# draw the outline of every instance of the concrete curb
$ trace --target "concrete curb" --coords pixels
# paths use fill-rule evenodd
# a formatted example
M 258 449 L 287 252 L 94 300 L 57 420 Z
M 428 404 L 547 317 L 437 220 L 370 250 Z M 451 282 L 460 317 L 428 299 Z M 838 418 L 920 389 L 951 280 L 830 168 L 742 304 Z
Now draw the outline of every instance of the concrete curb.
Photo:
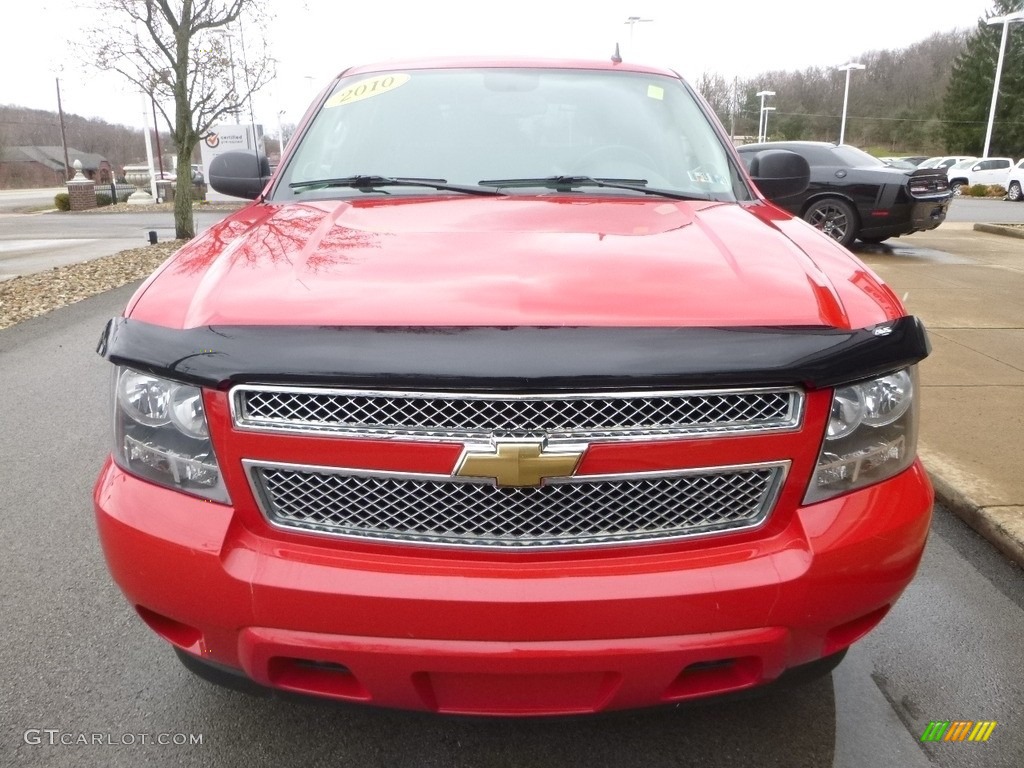
M 1013 237 L 1024 239 L 1024 228 L 1019 228 L 997 224 L 975 223 L 972 228 L 976 231 Z
M 933 471 L 929 471 L 937 501 L 954 513 L 1020 567 L 1024 568 L 1024 538 L 1007 528 L 991 509 L 979 505 L 945 479 L 942 475 Z

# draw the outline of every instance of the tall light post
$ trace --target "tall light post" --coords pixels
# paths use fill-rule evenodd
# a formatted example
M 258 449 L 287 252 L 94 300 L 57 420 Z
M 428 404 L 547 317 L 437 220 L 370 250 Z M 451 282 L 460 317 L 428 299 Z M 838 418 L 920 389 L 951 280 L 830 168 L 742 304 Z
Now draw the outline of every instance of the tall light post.
M 634 28 L 637 23 L 646 23 L 655 21 L 649 18 L 642 18 L 639 16 L 629 16 L 624 23 L 630 26 L 630 53 L 632 53 L 632 47 L 634 31 Z
M 215 34 L 220 36 L 227 41 L 229 65 L 231 76 L 231 85 L 232 107 L 231 111 L 234 117 L 236 124 L 240 122 L 235 64 L 233 54 L 233 34 L 230 29 L 221 27 L 210 30 Z
M 140 90 L 142 105 L 142 122 L 144 130 L 145 145 L 150 182 L 150 191 L 152 196 L 150 202 L 156 202 L 158 195 L 158 191 L 152 144 L 152 140 L 148 126 L 149 120 L 148 107 L 152 105 L 147 105 L 147 94 L 144 90 Z
M 760 97 L 761 100 L 759 116 L 758 141 L 759 143 L 765 140 L 765 132 L 764 128 L 766 119 L 765 104 L 765 98 L 767 97 L 776 95 L 775 91 L 767 90 L 763 90 L 756 93 L 756 96 Z
M 56 80 L 56 85 L 57 101 L 64 161 L 64 179 L 65 183 L 71 180 L 71 166 L 69 162 L 64 117 L 62 106 L 59 76 Z
M 284 132 L 281 118 L 285 114 L 285 110 L 279 110 L 277 113 L 277 122 L 279 142 L 279 158 L 278 162 L 280 163 L 283 156 L 285 147 Z
M 982 157 L 988 157 L 994 122 L 999 87 L 1008 34 L 1008 28 L 1011 23 L 1024 21 L 1024 10 L 998 17 L 993 17 L 986 20 L 988 25 L 1003 24 L 1001 43 L 998 57 L 986 135 Z
M 144 199 L 144 194 L 136 199 L 136 193 L 131 196 L 137 205 L 156 201 L 158 194 L 156 174 L 153 155 L 152 141 L 148 127 L 149 119 L 147 107 L 152 106 L 145 103 L 147 94 L 144 89 L 140 89 L 142 108 L 142 121 L 149 176 L 151 199 L 148 201 Z M 142 50 L 140 39 L 140 23 L 136 19 L 135 26 L 135 44 L 136 50 Z
M 767 124 L 768 126 L 768 116 L 770 111 L 775 111 L 777 107 L 767 106 L 764 109 L 764 125 L 763 129 L 764 133 L 763 141 L 767 141 L 768 137 Z
M 867 69 L 865 65 L 858 63 L 850 62 L 839 67 L 839 71 L 845 71 L 846 75 L 845 84 L 840 136 L 839 143 L 843 145 L 845 137 L 845 125 L 846 121 L 851 70 L 862 70 Z

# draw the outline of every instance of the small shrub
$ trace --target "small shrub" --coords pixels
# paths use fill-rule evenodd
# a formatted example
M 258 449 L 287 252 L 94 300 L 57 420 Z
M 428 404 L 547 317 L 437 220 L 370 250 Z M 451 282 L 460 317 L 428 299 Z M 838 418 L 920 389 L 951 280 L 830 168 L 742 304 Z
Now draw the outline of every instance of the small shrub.
M 108 206 L 112 204 L 112 200 L 111 196 L 107 194 L 97 193 L 96 196 L 96 203 L 98 207 Z
M 1006 188 L 1000 185 L 989 185 L 988 196 L 993 197 L 997 197 L 1001 198 L 1006 196 L 1007 192 Z
M 57 209 L 65 212 L 70 211 L 70 195 L 67 193 L 57 193 L 54 198 L 54 204 Z
M 988 185 L 980 184 L 974 184 L 969 187 L 967 194 L 973 197 L 988 197 L 989 189 Z

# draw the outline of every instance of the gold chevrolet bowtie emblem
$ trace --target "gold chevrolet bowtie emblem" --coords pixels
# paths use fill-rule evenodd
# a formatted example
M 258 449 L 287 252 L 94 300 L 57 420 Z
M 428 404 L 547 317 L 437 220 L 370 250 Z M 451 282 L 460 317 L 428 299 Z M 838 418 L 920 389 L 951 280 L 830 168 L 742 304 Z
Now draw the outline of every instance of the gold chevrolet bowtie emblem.
M 498 486 L 511 486 L 516 487 L 539 486 L 542 479 L 572 476 L 585 450 L 585 446 L 581 448 L 575 446 L 564 451 L 545 453 L 543 441 L 497 441 L 493 450 L 477 450 L 467 445 L 455 471 L 456 477 L 493 478 Z

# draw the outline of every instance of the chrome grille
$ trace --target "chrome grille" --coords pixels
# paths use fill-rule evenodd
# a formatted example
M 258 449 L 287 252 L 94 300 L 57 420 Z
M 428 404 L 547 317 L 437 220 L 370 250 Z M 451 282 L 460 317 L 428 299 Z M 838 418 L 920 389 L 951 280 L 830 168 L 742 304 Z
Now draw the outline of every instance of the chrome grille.
M 575 440 L 600 438 L 641 439 L 735 432 L 757 432 L 796 428 L 802 411 L 802 393 L 797 389 L 649 392 L 516 395 L 490 394 L 392 392 L 252 386 L 238 386 L 232 392 L 232 409 L 236 425 L 242 428 L 452 440 L 499 437 L 544 437 L 550 440 Z
M 463 481 L 443 476 L 396 475 L 334 468 L 272 465 L 245 461 L 250 478 L 264 515 L 275 526 L 347 537 L 426 544 L 521 549 L 654 541 L 756 527 L 769 515 L 789 463 L 682 471 L 647 475 L 575 477 L 536 487 L 500 487 L 484 482 Z

